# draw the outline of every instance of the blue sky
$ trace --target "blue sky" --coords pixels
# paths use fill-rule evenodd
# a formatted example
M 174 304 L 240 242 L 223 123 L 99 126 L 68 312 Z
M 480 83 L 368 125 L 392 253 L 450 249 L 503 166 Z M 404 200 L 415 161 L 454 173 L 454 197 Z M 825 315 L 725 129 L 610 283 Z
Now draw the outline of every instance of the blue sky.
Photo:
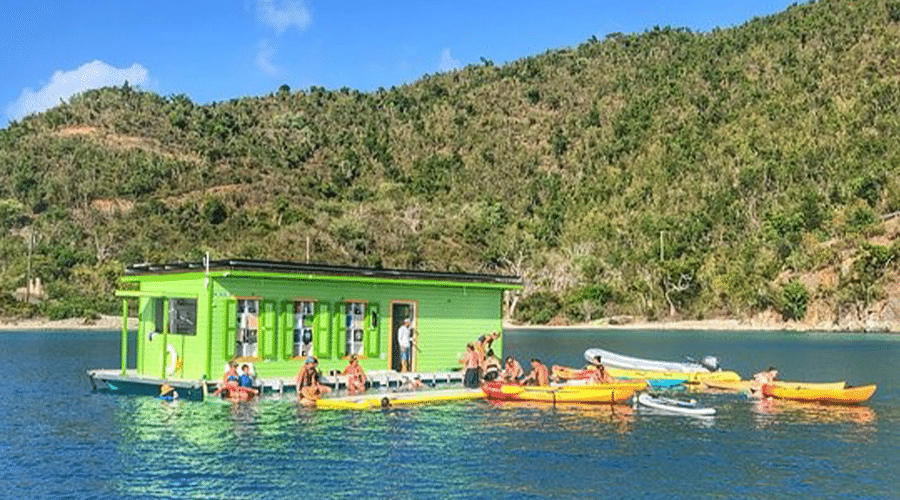
M 784 0 L 738 0 L 729 2 L 704 0 L 622 2 L 599 0 L 538 1 L 526 0 L 434 0 L 375 2 L 330 0 L 105 0 L 73 1 L 5 0 L 0 27 L 4 44 L 0 56 L 0 128 L 29 114 L 44 110 L 80 91 L 125 82 L 163 95 L 186 94 L 197 104 L 267 94 L 286 84 L 296 90 L 316 85 L 332 89 L 347 87 L 367 91 L 413 82 L 425 74 L 452 70 L 487 58 L 499 64 L 557 48 L 575 46 L 594 35 L 601 39 L 612 32 L 635 33 L 657 26 L 685 27 L 702 32 L 739 25 L 757 16 L 765 16 L 782 11 L 795 2 Z

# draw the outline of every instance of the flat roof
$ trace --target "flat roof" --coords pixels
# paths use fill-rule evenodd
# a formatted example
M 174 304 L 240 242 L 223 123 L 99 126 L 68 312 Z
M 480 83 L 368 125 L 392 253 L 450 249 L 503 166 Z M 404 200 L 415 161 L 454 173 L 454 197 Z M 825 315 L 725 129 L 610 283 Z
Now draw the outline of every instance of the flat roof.
M 516 287 L 522 284 L 520 276 L 467 273 L 462 273 L 376 268 L 288 262 L 244 259 L 209 260 L 208 265 L 209 271 L 250 271 L 271 273 L 308 274 L 331 276 L 354 276 L 370 278 L 428 280 L 479 283 L 504 284 Z M 125 276 L 155 275 L 191 272 L 203 272 L 208 268 L 206 261 L 160 264 L 143 263 L 126 265 Z

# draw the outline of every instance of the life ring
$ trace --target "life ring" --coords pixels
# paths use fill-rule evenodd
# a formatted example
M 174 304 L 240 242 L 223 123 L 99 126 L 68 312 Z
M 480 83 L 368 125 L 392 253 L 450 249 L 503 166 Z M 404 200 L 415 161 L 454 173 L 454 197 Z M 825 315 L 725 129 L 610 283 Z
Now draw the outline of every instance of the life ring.
M 166 349 L 167 354 L 166 375 L 173 375 L 178 368 L 180 360 L 176 348 L 171 344 L 167 344 Z

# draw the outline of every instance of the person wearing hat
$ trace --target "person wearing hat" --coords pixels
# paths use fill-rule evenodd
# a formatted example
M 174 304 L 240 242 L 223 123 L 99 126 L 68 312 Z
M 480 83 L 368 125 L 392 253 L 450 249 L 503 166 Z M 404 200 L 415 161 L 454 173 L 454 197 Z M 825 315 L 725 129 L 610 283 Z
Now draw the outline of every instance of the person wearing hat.
M 401 367 L 401 372 L 411 371 L 411 350 L 413 342 L 412 333 L 410 326 L 411 323 L 409 318 L 405 318 L 403 324 L 398 328 L 397 337 L 398 345 L 400 349 Z
M 175 400 L 178 398 L 178 394 L 172 386 L 164 382 L 160 388 L 160 392 L 158 398 L 170 402 Z
M 343 372 L 343 375 L 347 377 L 347 389 L 349 394 L 357 394 L 365 391 L 366 379 L 365 372 L 359 364 L 358 359 L 356 355 L 350 355 L 349 364 Z
M 298 400 L 301 404 L 314 405 L 316 400 L 320 398 L 322 394 L 329 392 L 330 388 L 321 384 L 319 381 L 321 374 L 318 370 L 318 359 L 314 356 L 310 355 L 306 359 L 305 363 L 298 373 L 296 380 L 296 384 L 298 395 Z

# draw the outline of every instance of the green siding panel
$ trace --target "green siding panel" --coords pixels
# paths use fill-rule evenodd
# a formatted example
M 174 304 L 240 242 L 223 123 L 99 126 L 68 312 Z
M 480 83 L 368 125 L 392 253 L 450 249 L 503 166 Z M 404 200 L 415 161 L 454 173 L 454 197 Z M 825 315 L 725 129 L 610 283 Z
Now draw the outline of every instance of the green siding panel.
M 293 359 L 293 300 L 302 297 L 315 301 L 313 352 L 321 359 L 321 370 L 343 369 L 345 365 L 346 302 L 351 301 L 367 302 L 363 367 L 368 371 L 389 369 L 391 363 L 390 318 L 392 301 L 417 303 L 415 322 L 420 350 L 415 353 L 416 370 L 438 371 L 459 366 L 457 359 L 465 350 L 465 345 L 482 334 L 501 329 L 502 289 L 476 286 L 431 286 L 424 283 L 381 282 L 308 280 L 303 277 L 280 277 L 217 276 L 210 280 L 210 289 L 206 289 L 202 275 L 193 279 L 183 279 L 177 274 L 143 276 L 138 281 L 141 291 L 150 295 L 138 298 L 141 317 L 137 347 L 139 372 L 149 375 L 159 374 L 163 353 L 162 334 L 149 341 L 154 321 L 151 297 L 194 296 L 198 298 L 197 336 L 169 335 L 168 340 L 183 358 L 183 369 L 178 374 L 186 378 L 199 378 L 208 372 L 209 378 L 219 379 L 225 361 L 233 357 L 236 326 L 236 297 L 259 297 L 261 306 L 260 329 L 260 353 L 265 359 L 255 364 L 259 376 L 292 378 L 304 361 Z M 497 342 L 494 348 L 500 356 L 501 342 Z M 378 320 L 373 324 L 373 313 L 377 314 Z
M 379 308 L 377 303 L 372 302 L 368 304 L 369 310 L 366 317 L 365 342 L 365 353 L 368 358 L 379 358 L 381 353 L 380 344 L 380 328 L 381 320 L 379 312 Z
M 314 333 L 314 352 L 317 357 L 323 359 L 327 359 L 331 357 L 332 353 L 331 316 L 329 309 L 328 304 L 319 302 L 316 306 L 317 310 L 316 315 L 316 323 L 317 329 Z
M 332 318 L 331 333 L 332 355 L 329 357 L 339 359 L 344 356 L 346 328 L 346 303 L 335 304 Z
M 230 360 L 234 355 L 234 346 L 236 339 L 235 335 L 236 331 L 237 301 L 233 299 L 229 299 L 225 301 L 225 306 L 222 310 L 224 315 L 222 322 L 223 332 L 221 345 L 222 349 L 222 355 L 225 360 Z
M 271 359 L 275 358 L 276 348 L 276 310 L 275 303 L 271 301 L 263 301 L 261 305 L 260 331 L 259 340 L 259 356 L 263 358 Z
M 279 325 L 278 329 L 279 333 L 279 355 L 277 359 L 282 360 L 286 360 L 291 358 L 293 354 L 292 344 L 293 336 L 293 310 L 291 302 L 283 301 L 279 303 Z

